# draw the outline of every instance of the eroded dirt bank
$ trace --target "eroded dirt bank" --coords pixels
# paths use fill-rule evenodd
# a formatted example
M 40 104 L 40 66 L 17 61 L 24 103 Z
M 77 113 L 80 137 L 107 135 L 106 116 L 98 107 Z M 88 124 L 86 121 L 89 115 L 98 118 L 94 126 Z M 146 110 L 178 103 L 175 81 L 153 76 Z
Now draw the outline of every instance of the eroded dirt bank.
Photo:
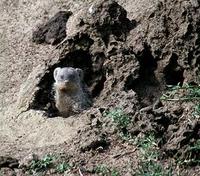
M 198 175 L 198 162 L 190 162 L 185 169 L 176 164 L 178 160 L 184 163 L 192 158 L 196 161 L 199 157 L 199 149 L 191 150 L 194 146 L 198 146 L 200 131 L 199 113 L 197 108 L 199 103 L 199 70 L 200 65 L 199 50 L 199 19 L 200 9 L 198 1 L 143 1 L 137 2 L 100 0 L 93 2 L 53 2 L 43 1 L 10 3 L 6 1 L 2 3 L 4 21 L 2 21 L 1 59 L 1 94 L 2 104 L 0 113 L 1 137 L 1 155 L 8 154 L 16 158 L 21 159 L 29 153 L 38 153 L 42 156 L 43 154 L 64 152 L 68 162 L 73 163 L 72 173 L 82 172 L 86 174 L 97 174 L 92 168 L 99 164 L 106 164 L 110 167 L 118 168 L 120 174 L 137 175 L 137 169 L 140 162 L 140 154 L 136 142 L 148 135 L 153 134 L 159 154 L 158 160 L 167 168 L 172 163 L 173 174 L 189 174 Z M 58 117 L 50 118 L 55 110 L 53 105 L 55 101 L 52 97 L 53 69 L 59 67 L 71 66 L 83 69 L 85 75 L 84 79 L 88 86 L 94 102 L 93 107 L 80 114 L 65 119 Z M 167 91 L 167 85 L 172 85 L 174 93 Z M 189 165 L 195 165 L 191 173 Z M 20 174 L 27 173 L 20 169 Z M 30 9 L 35 12 L 29 15 Z

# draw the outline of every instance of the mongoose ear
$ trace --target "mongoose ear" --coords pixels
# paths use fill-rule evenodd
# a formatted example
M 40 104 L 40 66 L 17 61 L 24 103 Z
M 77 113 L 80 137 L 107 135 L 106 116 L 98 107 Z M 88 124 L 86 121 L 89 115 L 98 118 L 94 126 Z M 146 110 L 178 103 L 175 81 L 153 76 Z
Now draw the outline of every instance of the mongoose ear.
M 77 73 L 79 74 L 80 80 L 83 80 L 83 74 L 84 76 L 83 71 L 83 70 L 79 68 L 76 68 Z
M 53 73 L 55 81 L 56 81 L 56 79 L 58 71 L 62 68 L 58 67 L 54 70 L 54 73 Z

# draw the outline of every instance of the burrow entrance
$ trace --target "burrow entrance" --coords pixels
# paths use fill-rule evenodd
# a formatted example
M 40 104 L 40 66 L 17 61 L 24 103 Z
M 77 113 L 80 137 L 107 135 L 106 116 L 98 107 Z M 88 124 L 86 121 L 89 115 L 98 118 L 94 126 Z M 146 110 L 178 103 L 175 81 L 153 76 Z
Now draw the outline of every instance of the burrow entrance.
M 159 97 L 159 93 L 158 90 L 160 85 L 156 77 L 154 72 L 157 68 L 157 62 L 155 58 L 153 57 L 150 46 L 149 46 L 146 44 L 144 44 L 144 50 L 140 53 L 136 55 L 137 58 L 140 66 L 138 75 L 139 74 L 138 78 L 134 80 L 130 77 L 129 76 L 125 83 L 125 89 L 128 90 L 133 90 L 138 94 L 139 100 L 142 105 L 143 106 L 147 106 L 151 104 L 153 102 Z
M 88 51 L 78 50 L 76 50 L 76 51 L 68 53 L 65 57 L 60 60 L 59 62 L 52 66 L 51 65 L 44 76 L 43 76 L 38 85 L 39 89 L 36 93 L 35 98 L 31 105 L 30 104 L 30 108 L 34 109 L 43 110 L 47 111 L 49 116 L 51 116 L 55 113 L 57 113 L 57 110 L 55 106 L 54 93 L 53 86 L 54 82 L 53 73 L 54 69 L 58 67 L 69 67 L 80 68 L 83 70 L 84 74 L 84 81 L 88 87 L 92 87 L 91 92 L 92 98 L 98 96 L 103 88 L 103 85 L 105 80 L 105 76 L 102 70 L 97 71 L 99 72 L 95 72 L 93 71 L 92 62 L 92 58 Z

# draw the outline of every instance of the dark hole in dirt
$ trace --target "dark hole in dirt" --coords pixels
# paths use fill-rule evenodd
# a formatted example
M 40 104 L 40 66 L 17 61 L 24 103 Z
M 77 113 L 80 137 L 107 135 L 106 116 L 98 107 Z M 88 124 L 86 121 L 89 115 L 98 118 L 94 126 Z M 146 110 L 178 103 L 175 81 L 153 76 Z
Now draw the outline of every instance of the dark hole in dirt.
M 187 33 L 186 31 L 185 35 L 182 36 L 183 39 L 188 40 L 192 39 L 193 36 L 190 34 L 193 34 L 193 28 L 192 24 L 189 24 L 187 28 Z
M 66 55 L 58 64 L 59 65 L 63 67 L 68 67 L 81 68 L 84 72 L 84 81 L 88 84 L 90 82 L 92 73 L 92 63 L 90 54 L 86 51 L 81 50 L 77 50 L 77 51 L 72 52 Z
M 195 45 L 199 46 L 200 44 L 200 34 L 197 34 L 197 38 L 195 42 Z M 200 30 L 199 28 L 198 30 Z
M 88 81 L 88 85 L 93 89 L 91 91 L 92 97 L 96 97 L 100 94 L 104 87 L 104 83 L 106 80 L 105 72 L 104 72 L 103 68 L 103 64 L 106 58 L 105 54 L 102 52 L 99 52 L 95 53 L 92 57 L 92 61 L 93 63 L 92 68 L 93 66 L 92 70 L 93 68 L 92 80 L 91 78 L 89 83 Z
M 50 116 L 54 116 L 53 114 L 57 112 L 55 108 L 54 96 L 53 87 L 54 80 L 53 76 L 53 72 L 56 67 L 68 67 L 81 68 L 84 72 L 84 79 L 86 83 L 90 80 L 92 74 L 91 57 L 89 53 L 85 51 L 81 50 L 78 50 L 73 52 L 69 53 L 62 59 L 58 63 L 54 65 L 49 68 L 44 76 L 41 80 L 38 86 L 39 88 L 38 92 L 36 92 L 35 98 L 33 103 L 31 104 L 31 108 L 35 109 L 46 110 L 49 115 Z
M 47 116 L 52 117 L 57 116 L 58 112 L 55 106 L 54 94 L 53 85 L 54 81 L 53 74 L 54 69 L 58 67 L 68 67 L 81 68 L 84 72 L 84 82 L 89 86 L 93 87 L 90 92 L 93 98 L 99 95 L 102 90 L 104 87 L 104 83 L 106 79 L 106 78 L 103 73 L 102 68 L 94 73 L 92 63 L 92 58 L 88 51 L 80 50 L 76 50 L 76 51 L 68 53 L 65 57 L 61 58 L 61 59 L 58 63 L 54 65 L 49 68 L 44 76 L 41 80 L 38 86 L 39 88 L 38 92 L 36 92 L 35 98 L 33 102 L 30 107 L 33 109 L 45 110 L 47 112 Z
M 157 117 L 155 118 L 155 122 L 158 124 L 162 125 L 163 128 L 164 126 L 165 131 L 167 129 L 170 124 L 170 119 L 167 117 L 163 115 L 164 116 Z
M 0 168 L 2 168 L 6 167 L 14 169 L 14 168 L 18 168 L 19 164 L 19 161 L 17 159 L 7 156 L 0 156 Z
M 193 54 L 193 50 L 191 53 L 191 50 L 188 54 L 188 58 L 187 58 L 189 66 L 190 65 L 192 65 L 192 61 L 194 57 Z
M 135 79 L 131 76 L 128 77 L 125 83 L 125 90 L 128 90 L 133 89 L 139 96 L 139 97 L 141 100 L 145 98 L 149 99 L 150 101 L 151 102 L 160 95 L 159 94 L 157 91 L 155 95 L 155 88 L 154 90 L 152 89 L 151 91 L 150 87 L 159 87 L 158 82 L 155 76 L 154 71 L 157 67 L 157 64 L 155 58 L 153 57 L 149 46 L 145 45 L 144 48 L 143 52 L 135 56 L 139 59 L 138 60 L 140 65 L 139 73 L 139 77 L 136 79 Z
M 81 151 L 84 152 L 92 150 L 95 150 L 101 147 L 101 148 L 106 149 L 109 147 L 110 143 L 110 142 L 105 139 L 97 139 L 93 141 L 87 145 L 83 147 L 81 147 Z
M 94 87 L 92 91 L 92 97 L 96 97 L 99 96 L 104 87 L 104 82 L 106 81 L 106 77 L 102 74 L 101 78 Z
M 165 79 L 167 85 L 177 85 L 179 82 L 182 86 L 183 80 L 184 82 L 183 72 L 184 70 L 179 65 L 177 61 L 178 60 L 178 56 L 174 53 L 173 53 L 170 59 L 170 60 L 169 64 L 165 67 L 164 71 L 164 75 Z

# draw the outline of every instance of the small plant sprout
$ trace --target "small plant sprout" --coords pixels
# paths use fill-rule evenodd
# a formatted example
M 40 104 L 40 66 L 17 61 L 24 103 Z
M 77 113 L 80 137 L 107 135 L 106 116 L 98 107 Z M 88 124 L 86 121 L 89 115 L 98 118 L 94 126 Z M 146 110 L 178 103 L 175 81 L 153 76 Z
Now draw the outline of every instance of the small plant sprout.
M 106 116 L 112 119 L 119 129 L 127 128 L 127 127 L 131 121 L 129 116 L 124 113 L 121 109 L 117 108 L 118 109 L 115 109 L 106 113 Z
M 48 169 L 53 165 L 54 157 L 53 155 L 49 155 L 49 154 L 45 156 L 41 159 L 39 160 L 34 160 L 31 162 L 30 169 L 31 173 L 46 171 Z
M 65 172 L 66 171 L 70 171 L 70 170 L 72 167 L 69 163 L 64 161 L 60 161 L 60 156 L 50 155 L 52 154 L 48 154 L 43 157 L 44 158 L 39 159 L 35 160 L 37 159 L 32 160 L 31 165 L 30 163 L 29 170 L 30 174 L 35 175 L 35 174 L 38 175 L 38 174 L 45 175 L 46 173 L 49 169 L 53 169 L 55 172 L 56 173 L 61 174 Z
M 112 119 L 113 123 L 117 127 L 118 131 L 118 134 L 122 140 L 127 141 L 131 143 L 133 143 L 133 142 L 135 139 L 128 131 L 127 129 L 129 124 L 131 123 L 131 119 L 130 116 L 127 115 L 122 109 L 118 108 L 114 109 L 110 111 L 105 113 L 104 115 L 109 118 Z
M 59 164 L 58 164 L 56 168 L 56 171 L 61 174 L 61 173 L 65 173 L 64 172 L 71 169 L 71 167 L 68 163 L 64 162 L 63 162 Z

